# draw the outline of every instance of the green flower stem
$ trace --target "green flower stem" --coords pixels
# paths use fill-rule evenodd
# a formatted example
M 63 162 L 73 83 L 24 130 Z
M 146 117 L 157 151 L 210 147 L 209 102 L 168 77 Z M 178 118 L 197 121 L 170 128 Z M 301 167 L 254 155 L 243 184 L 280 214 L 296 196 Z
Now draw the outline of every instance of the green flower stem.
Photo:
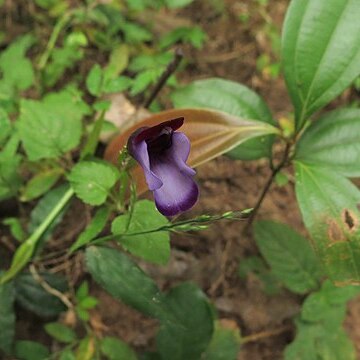
M 21 244 L 16 251 L 13 258 L 12 263 L 9 269 L 0 278 L 0 284 L 4 284 L 16 276 L 30 261 L 34 253 L 37 244 L 45 232 L 55 219 L 68 203 L 74 194 L 74 190 L 70 187 L 67 191 L 56 205 L 44 220 L 26 241 Z

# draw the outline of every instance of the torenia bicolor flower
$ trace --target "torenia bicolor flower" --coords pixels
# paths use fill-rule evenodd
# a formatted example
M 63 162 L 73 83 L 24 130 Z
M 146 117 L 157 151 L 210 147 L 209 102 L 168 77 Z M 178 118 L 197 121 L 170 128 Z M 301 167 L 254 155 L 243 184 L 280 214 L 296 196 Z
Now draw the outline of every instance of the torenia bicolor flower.
M 148 187 L 153 192 L 157 208 L 163 215 L 172 216 L 189 209 L 196 203 L 199 194 L 198 187 L 193 178 L 195 171 L 186 164 L 190 150 L 190 141 L 184 133 L 175 131 L 182 126 L 184 122 L 184 118 L 179 118 L 164 122 L 152 127 L 144 127 L 137 130 L 130 136 L 127 146 L 130 155 L 136 159 L 143 169 Z

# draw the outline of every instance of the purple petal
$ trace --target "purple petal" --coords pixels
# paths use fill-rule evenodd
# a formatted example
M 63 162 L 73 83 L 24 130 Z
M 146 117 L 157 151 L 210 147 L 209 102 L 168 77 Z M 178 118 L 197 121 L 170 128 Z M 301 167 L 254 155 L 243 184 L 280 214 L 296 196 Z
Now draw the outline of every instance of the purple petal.
M 140 143 L 136 143 L 132 142 L 131 147 L 131 155 L 136 159 L 143 169 L 146 181 L 150 190 L 153 191 L 161 187 L 163 183 L 153 172 L 150 167 L 150 162 L 148 152 L 147 145 L 145 141 L 141 141 Z
M 157 208 L 163 214 L 167 216 L 173 216 L 189 209 L 195 204 L 198 198 L 198 188 L 192 177 L 196 172 L 185 164 L 190 151 L 190 143 L 187 137 L 182 133 L 173 133 L 172 146 L 160 156 L 155 156 L 150 158 L 151 169 L 155 176 L 161 180 L 163 185 L 154 191 L 154 195 Z

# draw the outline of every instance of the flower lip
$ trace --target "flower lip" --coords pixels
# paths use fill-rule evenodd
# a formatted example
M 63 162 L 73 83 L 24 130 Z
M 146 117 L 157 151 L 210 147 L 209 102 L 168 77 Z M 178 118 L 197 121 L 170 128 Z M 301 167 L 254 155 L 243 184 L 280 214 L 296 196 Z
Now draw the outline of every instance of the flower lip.
M 154 139 L 158 137 L 162 132 L 164 128 L 169 128 L 173 130 L 171 131 L 175 131 L 178 129 L 183 125 L 184 121 L 184 117 L 180 117 L 180 118 L 173 119 L 162 123 L 152 127 L 144 127 L 139 129 L 134 133 L 133 137 L 131 137 L 134 144 L 138 144 L 142 141 L 151 141 L 151 139 Z

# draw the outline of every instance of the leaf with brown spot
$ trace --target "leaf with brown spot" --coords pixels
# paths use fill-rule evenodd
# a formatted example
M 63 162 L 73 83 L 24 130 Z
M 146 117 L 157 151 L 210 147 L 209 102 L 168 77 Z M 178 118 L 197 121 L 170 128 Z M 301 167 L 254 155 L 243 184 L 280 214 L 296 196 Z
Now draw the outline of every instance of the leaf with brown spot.
M 296 195 L 305 224 L 312 238 L 315 249 L 323 264 L 325 271 L 331 280 L 337 284 L 360 284 L 360 232 L 356 222 L 360 214 L 357 205 L 360 201 L 360 191 L 346 178 L 328 169 L 315 166 L 296 161 Z
M 191 150 L 188 162 L 189 166 L 196 167 L 217 157 L 227 152 L 243 142 L 255 137 L 279 133 L 278 129 L 271 125 L 260 121 L 244 119 L 218 111 L 201 109 L 180 109 L 164 111 L 146 118 L 117 136 L 112 140 L 106 149 L 104 158 L 111 162 L 116 163 L 120 152 L 126 145 L 129 137 L 137 128 L 148 126 L 153 126 L 165 121 L 181 117 L 185 118 L 184 124 L 179 131 L 185 133 L 190 140 L 191 144 Z M 137 184 L 139 194 L 147 190 L 142 171 L 137 165 L 133 172 L 133 176 Z

